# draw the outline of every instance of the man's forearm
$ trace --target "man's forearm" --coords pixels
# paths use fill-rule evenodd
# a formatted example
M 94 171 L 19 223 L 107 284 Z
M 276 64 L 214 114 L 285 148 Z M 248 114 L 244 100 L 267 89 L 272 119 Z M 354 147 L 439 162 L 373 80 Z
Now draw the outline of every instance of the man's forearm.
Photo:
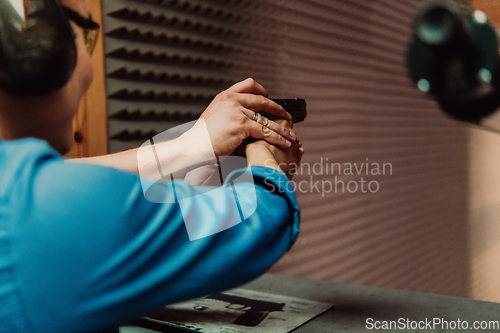
M 148 177 L 149 174 L 156 174 L 160 168 L 163 175 L 172 175 L 176 178 L 181 177 L 189 171 L 200 166 L 217 163 L 208 132 L 204 131 L 202 126 L 195 126 L 192 130 L 188 131 L 178 138 L 167 142 L 162 142 L 139 148 L 133 149 L 118 153 L 95 157 L 68 160 L 72 162 L 94 164 L 110 167 L 135 173 L 139 173 L 139 169 L 142 176 Z

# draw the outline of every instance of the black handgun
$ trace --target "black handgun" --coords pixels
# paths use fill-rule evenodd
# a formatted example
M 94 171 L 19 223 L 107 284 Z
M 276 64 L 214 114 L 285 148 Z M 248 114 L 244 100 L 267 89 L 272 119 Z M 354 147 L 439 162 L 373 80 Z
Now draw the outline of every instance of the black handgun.
M 286 111 L 292 115 L 292 122 L 297 123 L 301 122 L 307 117 L 306 102 L 304 99 L 297 98 L 293 99 L 271 99 L 275 102 L 283 107 Z M 260 113 L 267 118 L 272 119 L 277 118 L 264 112 Z
M 236 296 L 229 295 L 221 293 L 216 293 L 205 297 L 208 299 L 222 301 L 230 304 L 226 306 L 227 309 L 245 311 L 245 312 L 236 319 L 233 323 L 239 325 L 250 327 L 254 327 L 260 324 L 270 312 L 277 311 L 282 311 L 286 303 L 279 303 L 257 300 Z

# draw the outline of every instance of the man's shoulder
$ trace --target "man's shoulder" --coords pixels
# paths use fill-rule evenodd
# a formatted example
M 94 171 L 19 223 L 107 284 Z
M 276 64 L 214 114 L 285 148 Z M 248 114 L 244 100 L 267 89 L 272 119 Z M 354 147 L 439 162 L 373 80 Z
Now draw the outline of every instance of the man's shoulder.
M 51 148 L 48 143 L 42 140 L 30 138 L 11 141 L 0 141 L 0 167 L 2 174 L 9 173 L 9 170 L 13 171 L 20 168 L 25 169 L 48 160 L 60 160 L 62 159 L 61 155 Z
M 32 172 L 44 162 L 51 160 L 61 159 L 61 156 L 55 151 L 44 141 L 32 138 L 29 138 L 12 141 L 0 141 L 0 173 L 2 177 L 0 180 L 0 195 L 5 193 L 12 184 Z
M 26 138 L 12 141 L 0 141 L 0 155 L 2 159 L 7 159 L 3 161 L 5 162 L 14 161 L 22 159 L 31 158 L 44 155 L 48 157 L 61 158 L 60 154 L 53 150 L 46 141 L 41 140 L 33 138 Z

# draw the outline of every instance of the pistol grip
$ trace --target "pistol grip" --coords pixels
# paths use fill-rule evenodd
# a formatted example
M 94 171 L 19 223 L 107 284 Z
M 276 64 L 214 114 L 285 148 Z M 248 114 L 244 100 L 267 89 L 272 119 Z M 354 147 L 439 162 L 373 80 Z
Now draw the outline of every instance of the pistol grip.
M 250 327 L 254 327 L 260 324 L 266 317 L 269 313 L 269 311 L 258 311 L 250 309 L 238 317 L 234 322 L 234 324 Z

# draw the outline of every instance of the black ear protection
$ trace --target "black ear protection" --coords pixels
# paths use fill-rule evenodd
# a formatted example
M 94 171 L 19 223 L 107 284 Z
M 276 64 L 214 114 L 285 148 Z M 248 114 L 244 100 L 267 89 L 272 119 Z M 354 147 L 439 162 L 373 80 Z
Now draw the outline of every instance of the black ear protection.
M 0 88 L 10 93 L 38 95 L 45 94 L 56 91 L 65 85 L 70 78 L 76 66 L 77 56 L 75 41 L 75 35 L 61 4 L 59 0 L 0 0 Z

